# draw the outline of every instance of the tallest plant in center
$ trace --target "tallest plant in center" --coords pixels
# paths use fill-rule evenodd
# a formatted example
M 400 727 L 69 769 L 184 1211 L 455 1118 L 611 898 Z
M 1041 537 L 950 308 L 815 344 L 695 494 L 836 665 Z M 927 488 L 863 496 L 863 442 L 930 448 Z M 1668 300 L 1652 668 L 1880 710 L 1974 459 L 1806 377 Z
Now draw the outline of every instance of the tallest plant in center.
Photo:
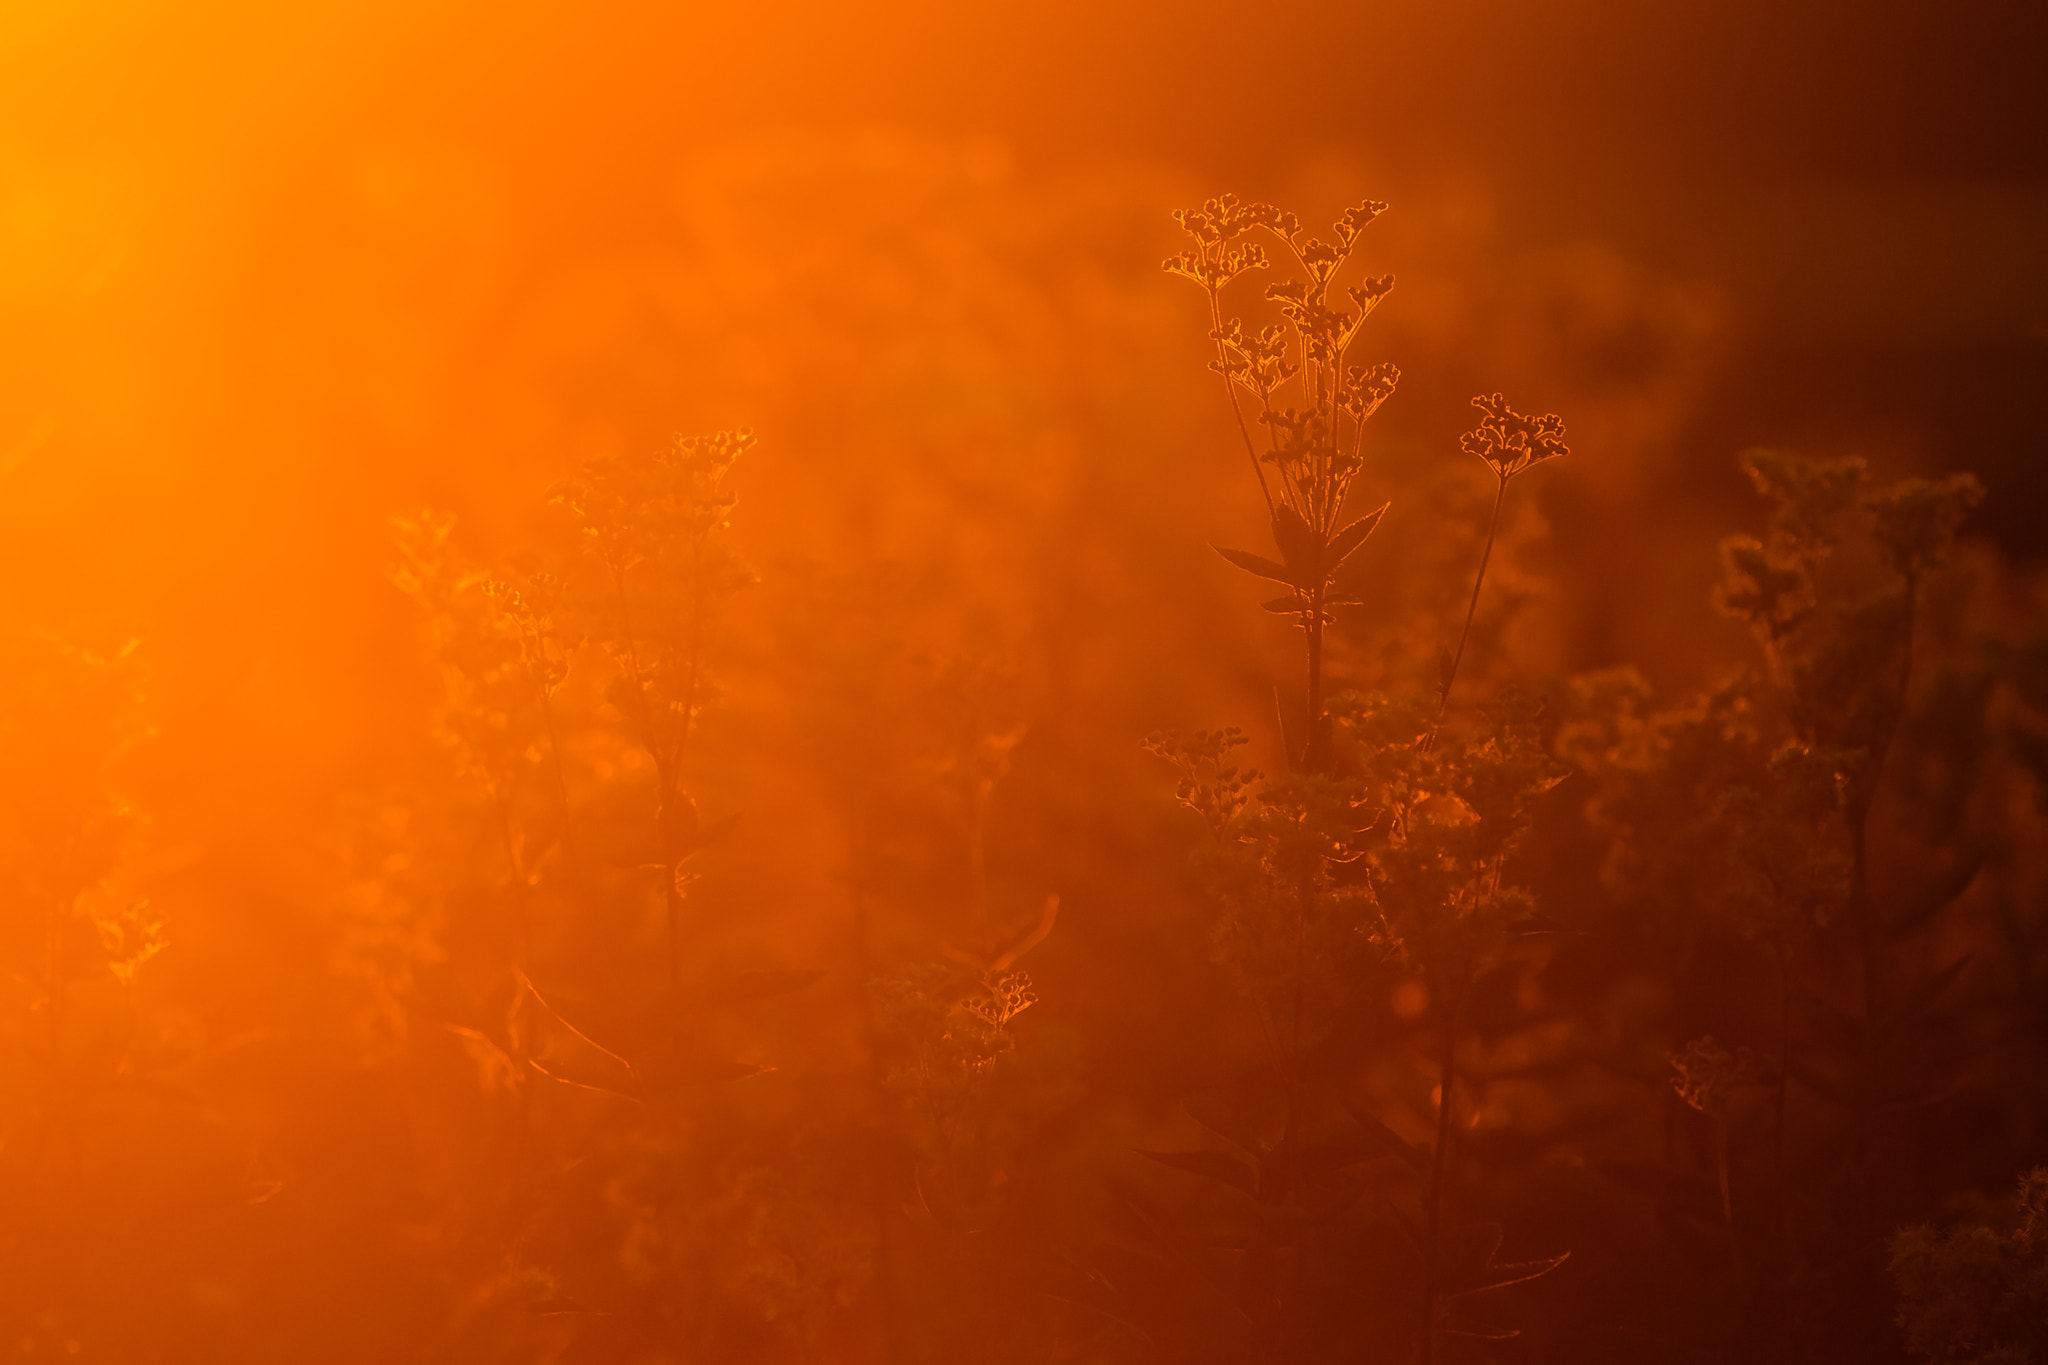
M 1359 468 L 1365 424 L 1394 390 L 1400 372 L 1392 364 L 1354 365 L 1350 354 L 1365 321 L 1393 287 L 1393 275 L 1369 276 L 1330 298 L 1365 229 L 1388 205 L 1371 199 L 1344 212 L 1333 226 L 1333 244 L 1305 235 L 1295 214 L 1225 195 L 1174 215 L 1194 245 L 1165 262 L 1166 270 L 1194 281 L 1208 295 L 1216 357 L 1211 366 L 1224 380 L 1235 422 L 1268 510 L 1277 557 L 1216 547 L 1230 563 L 1291 590 L 1263 604 L 1271 611 L 1295 616 L 1304 632 L 1306 694 L 1300 733 L 1287 735 L 1288 760 L 1313 773 L 1330 769 L 1330 730 L 1324 703 L 1323 634 L 1331 607 L 1351 602 L 1333 592 L 1336 571 L 1361 546 L 1387 509 L 1386 504 L 1349 520 L 1344 513 Z M 1261 238 L 1278 243 L 1306 277 L 1267 285 L 1264 296 L 1277 305 L 1283 321 L 1252 331 L 1224 312 L 1222 291 L 1239 277 L 1272 264 Z

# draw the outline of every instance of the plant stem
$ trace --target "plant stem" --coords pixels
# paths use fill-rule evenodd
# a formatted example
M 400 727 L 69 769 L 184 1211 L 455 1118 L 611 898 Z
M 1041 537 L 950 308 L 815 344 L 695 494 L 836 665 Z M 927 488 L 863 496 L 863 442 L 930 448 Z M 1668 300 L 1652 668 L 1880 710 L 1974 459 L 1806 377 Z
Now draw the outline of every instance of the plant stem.
M 1857 1140 L 1862 1169 L 1862 1195 L 1866 1219 L 1877 1216 L 1876 1161 L 1880 1145 L 1880 1117 L 1874 1102 L 1877 1081 L 1882 1072 L 1889 1009 L 1884 977 L 1883 947 L 1869 876 L 1869 826 L 1877 788 L 1906 708 L 1911 682 L 1912 645 L 1917 613 L 1917 578 L 1908 575 L 1905 588 L 1905 614 L 1898 691 L 1881 736 L 1870 754 L 1868 771 L 1857 786 L 1847 811 L 1852 845 L 1851 877 L 1849 894 L 1863 970 L 1864 997 L 1861 1065 L 1866 1077 L 1857 1094 Z
M 1309 598 L 1310 605 L 1306 613 L 1307 726 L 1302 761 L 1304 770 L 1313 773 L 1324 771 L 1329 767 L 1329 744 L 1323 701 L 1323 602 L 1325 589 L 1319 587 Z
M 1239 402 L 1234 383 L 1226 369 L 1222 376 L 1230 406 L 1269 513 L 1269 518 L 1275 515 L 1275 505 Z M 1227 353 L 1224 342 L 1220 295 L 1212 288 L 1209 292 L 1212 315 L 1212 329 L 1216 339 L 1219 368 L 1227 366 Z
M 896 1302 L 889 1169 L 883 1135 L 891 1122 L 881 1024 L 877 1017 L 871 980 L 874 972 L 870 922 L 868 837 L 862 814 L 865 803 L 858 792 L 849 790 L 844 805 L 851 918 L 853 973 L 860 999 L 860 1033 L 865 1061 L 865 1079 L 873 1127 L 868 1153 L 867 1190 L 874 1248 L 871 1276 L 879 1311 L 883 1362 L 892 1365 L 898 1360 L 900 1331 Z
M 1432 724 L 1425 748 L 1433 747 L 1434 740 L 1448 707 L 1451 691 L 1465 651 L 1498 528 L 1507 484 L 1506 477 L 1500 477 L 1481 561 L 1456 651 L 1443 683 L 1438 712 Z
M 1791 956 L 1781 941 L 1776 945 L 1781 985 L 1779 1024 L 1779 1052 L 1774 1100 L 1773 1207 L 1773 1251 L 1776 1273 L 1764 1277 L 1763 1283 L 1772 1287 L 1766 1309 L 1779 1337 L 1780 1359 L 1791 1360 L 1790 1319 L 1780 1286 L 1791 1263 L 1788 1208 L 1789 1196 L 1786 1166 L 1787 1134 L 1787 1109 L 1791 1055 L 1790 1026 L 1792 979 L 1790 972 Z
M 505 1235 L 513 1265 L 518 1263 L 523 1246 L 522 1224 L 531 1119 L 533 1079 L 530 1066 L 527 1030 L 518 1026 L 518 1014 L 527 1005 L 525 984 L 532 960 L 531 919 L 529 903 L 530 881 L 515 834 L 511 798 L 493 786 L 492 792 L 510 875 L 510 888 L 514 903 L 517 937 L 513 949 L 515 968 L 514 992 L 507 1019 L 508 1037 L 518 1093 L 507 1179 Z
M 540 690 L 539 704 L 549 748 L 551 767 L 561 819 L 561 841 L 564 852 L 573 864 L 575 853 L 572 836 L 571 812 L 560 740 L 550 700 L 544 688 Z
M 1774 1145 L 1775 1231 L 1781 1265 L 1786 1255 L 1788 1190 L 1786 1181 L 1787 1107 L 1790 1061 L 1790 1022 L 1792 982 L 1790 974 L 1790 956 L 1781 942 L 1777 949 L 1781 986 L 1781 1004 L 1779 1022 L 1779 1054 L 1774 1099 Z
M 1458 998 L 1452 997 L 1445 1009 L 1443 1046 L 1440 1061 L 1439 1114 L 1426 1205 L 1427 1216 L 1420 1353 L 1420 1365 L 1432 1365 L 1439 1285 L 1443 1198 L 1448 1168 L 1448 1149 L 1452 1131 L 1453 1095 Z
M 1744 1278 L 1744 1267 L 1734 1220 L 1727 1148 L 1727 1123 L 1725 1118 L 1717 1115 L 1712 1122 L 1718 1183 L 1725 1230 L 1733 1271 L 1738 1283 Z
M 970 905 L 975 933 L 986 933 L 989 921 L 989 887 L 986 863 L 986 824 L 993 783 L 977 776 L 971 802 L 968 851 L 970 890 Z
M 32 1170 L 39 1171 L 44 1168 L 49 1148 L 57 1127 L 57 1114 L 62 1098 L 62 1040 L 66 998 L 65 984 L 62 974 L 62 944 L 65 904 L 63 897 L 57 896 L 51 903 L 45 926 L 45 995 L 47 1056 L 44 1107 L 37 1130 Z
M 704 580 L 705 538 L 700 536 L 693 545 L 692 568 L 692 600 L 684 690 L 681 715 L 681 732 L 676 742 L 673 766 L 677 771 L 670 781 L 679 783 L 681 761 L 691 736 L 701 660 L 701 649 L 706 600 Z

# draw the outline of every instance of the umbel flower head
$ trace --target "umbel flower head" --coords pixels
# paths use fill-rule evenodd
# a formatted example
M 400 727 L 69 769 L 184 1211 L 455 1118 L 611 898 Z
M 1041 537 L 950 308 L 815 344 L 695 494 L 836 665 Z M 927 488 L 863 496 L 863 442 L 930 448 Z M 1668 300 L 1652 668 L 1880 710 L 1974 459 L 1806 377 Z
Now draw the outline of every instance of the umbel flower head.
M 1461 437 L 1461 449 L 1487 463 L 1503 482 L 1539 462 L 1569 454 L 1564 442 L 1564 420 L 1555 413 L 1534 417 L 1515 412 L 1500 393 L 1474 397 L 1471 404 L 1484 414 L 1479 426 Z

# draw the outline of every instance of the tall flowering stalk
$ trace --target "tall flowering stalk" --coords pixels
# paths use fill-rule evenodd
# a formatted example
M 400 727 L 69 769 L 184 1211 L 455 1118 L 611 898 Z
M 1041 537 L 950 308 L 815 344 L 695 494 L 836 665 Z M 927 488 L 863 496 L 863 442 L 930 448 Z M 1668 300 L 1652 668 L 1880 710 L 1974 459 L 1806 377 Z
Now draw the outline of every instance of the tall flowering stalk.
M 588 633 L 609 655 L 618 671 L 609 695 L 656 769 L 659 854 L 665 875 L 671 987 L 680 987 L 682 977 L 682 917 L 690 877 L 685 865 L 704 841 L 697 807 L 684 782 L 684 765 L 703 698 L 705 634 L 717 608 L 743 577 L 717 541 L 737 498 L 726 482 L 734 462 L 755 443 L 745 430 L 678 438 L 669 448 L 645 455 L 593 461 L 554 490 L 553 500 L 570 514 L 585 548 Z
M 1333 243 L 1304 235 L 1294 214 L 1224 196 L 1175 216 L 1194 244 L 1164 264 L 1206 292 L 1218 372 L 1268 513 L 1278 557 L 1216 547 L 1231 564 L 1291 590 L 1263 605 L 1304 629 L 1307 694 L 1300 742 L 1286 735 L 1290 772 L 1271 782 L 1230 762 L 1238 731 L 1154 737 L 1147 747 L 1181 771 L 1180 800 L 1202 815 L 1211 837 L 1197 856 L 1220 912 L 1217 950 L 1257 1010 L 1276 1064 L 1284 1109 L 1277 1145 L 1240 1138 L 1236 1121 L 1216 1129 L 1256 1159 L 1248 1169 L 1209 1153 L 1150 1153 L 1157 1161 L 1249 1192 L 1276 1215 L 1249 1237 L 1251 1279 L 1266 1287 L 1252 1305 L 1286 1359 L 1305 1358 L 1308 1324 L 1329 1314 L 1341 1256 L 1317 1229 L 1335 1225 L 1366 1197 L 1366 1183 L 1321 1167 L 1323 1151 L 1388 1154 L 1407 1172 L 1374 1198 L 1413 1210 L 1396 1218 L 1417 1243 L 1419 1314 L 1400 1313 L 1424 1365 L 1475 1294 L 1548 1274 L 1563 1258 L 1499 1264 L 1489 1248 L 1476 1264 L 1447 1250 L 1454 1234 L 1471 1243 L 1479 1230 L 1448 1223 L 1460 1011 L 1477 977 L 1501 960 L 1507 937 L 1530 918 L 1531 898 L 1507 878 L 1536 799 L 1560 779 L 1535 709 L 1506 694 L 1485 706 L 1482 725 L 1436 744 L 1469 637 L 1511 479 L 1566 452 L 1561 418 L 1518 414 L 1498 393 L 1474 399 L 1483 420 L 1460 444 L 1492 470 L 1498 485 L 1485 545 L 1456 649 L 1444 652 L 1433 705 L 1326 693 L 1323 643 L 1332 607 L 1356 602 L 1335 592 L 1335 576 L 1386 514 L 1387 504 L 1347 520 L 1345 510 L 1363 466 L 1363 430 L 1399 380 L 1392 364 L 1354 365 L 1350 358 L 1365 320 L 1392 289 L 1392 276 L 1368 277 L 1332 296 L 1367 227 L 1387 206 L 1370 200 L 1336 220 Z M 1319 1072 L 1314 1060 L 1338 1029 L 1361 960 L 1373 949 L 1416 973 L 1437 1013 L 1435 1142 L 1413 1149 L 1348 1102 L 1341 1079 Z M 1269 267 L 1268 243 L 1276 242 L 1301 275 L 1265 287 L 1281 321 L 1253 330 L 1224 310 L 1223 291 L 1247 273 Z M 1332 744 L 1332 723 L 1341 721 L 1351 740 L 1340 763 Z M 1348 1127 L 1324 1117 L 1338 1108 L 1352 1115 Z
M 1267 610 L 1294 617 L 1304 631 L 1306 687 L 1303 737 L 1289 757 L 1311 773 L 1330 768 L 1329 726 L 1324 710 L 1323 641 L 1331 607 L 1357 603 L 1334 592 L 1335 573 L 1361 546 L 1387 510 L 1386 504 L 1346 521 L 1343 514 L 1361 465 L 1364 425 L 1394 391 L 1400 373 L 1393 364 L 1353 365 L 1349 359 L 1364 322 L 1393 288 L 1393 275 L 1365 277 L 1332 301 L 1331 290 L 1354 256 L 1364 231 L 1388 206 L 1372 199 L 1345 211 L 1333 225 L 1333 243 L 1304 235 L 1296 215 L 1226 194 L 1174 215 L 1194 245 L 1164 262 L 1166 271 L 1197 283 L 1208 298 L 1216 357 L 1211 366 L 1224 380 L 1235 422 L 1264 500 L 1279 558 L 1216 546 L 1225 559 L 1249 573 L 1284 585 L 1291 591 L 1264 604 Z M 1242 276 L 1271 265 L 1265 247 L 1254 235 L 1278 244 L 1304 276 L 1267 285 L 1263 297 L 1277 305 L 1282 321 L 1253 330 L 1224 310 L 1223 290 Z
M 1438 708 L 1430 732 L 1431 743 L 1448 707 L 1452 688 L 1465 651 L 1499 526 L 1509 481 L 1539 463 L 1566 455 L 1563 419 L 1555 413 L 1534 417 L 1515 412 L 1500 393 L 1473 398 L 1472 405 L 1483 413 L 1480 425 L 1460 438 L 1461 450 L 1481 460 L 1496 477 L 1496 493 L 1485 543 L 1467 612 L 1455 651 L 1448 656 L 1440 679 Z

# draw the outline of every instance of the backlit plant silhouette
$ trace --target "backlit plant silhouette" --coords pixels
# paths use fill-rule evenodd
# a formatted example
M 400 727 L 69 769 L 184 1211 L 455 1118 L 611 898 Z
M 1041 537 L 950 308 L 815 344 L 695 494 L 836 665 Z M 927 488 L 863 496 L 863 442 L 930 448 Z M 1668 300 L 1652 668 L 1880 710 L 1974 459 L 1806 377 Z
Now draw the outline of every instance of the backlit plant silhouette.
M 1371 224 L 1388 206 L 1369 200 L 1338 217 L 1331 244 L 1305 234 L 1295 215 L 1226 195 L 1174 216 L 1195 244 L 1165 262 L 1166 270 L 1195 282 L 1206 294 L 1217 358 L 1212 365 L 1225 382 L 1233 417 L 1267 510 L 1279 560 L 1239 550 L 1218 549 L 1236 566 L 1293 590 L 1264 604 L 1268 610 L 1296 617 L 1305 633 L 1306 699 L 1302 731 L 1293 748 L 1307 770 L 1324 771 L 1329 763 L 1327 724 L 1323 714 L 1323 639 L 1331 608 L 1357 602 L 1334 594 L 1335 577 L 1387 511 L 1386 504 L 1346 521 L 1347 498 L 1362 468 L 1365 424 L 1394 391 L 1400 373 L 1392 364 L 1358 365 L 1349 359 L 1364 322 L 1393 288 L 1393 275 L 1367 277 L 1343 290 L 1351 308 L 1329 296 Z M 1270 263 L 1264 242 L 1275 243 L 1306 277 L 1267 286 L 1265 297 L 1277 305 L 1283 321 L 1251 330 L 1224 309 L 1224 288 Z M 1248 399 L 1261 434 L 1255 436 L 1244 410 Z
M 1937 967 L 1913 941 L 1955 904 L 1985 869 L 1984 853 L 1901 807 L 1917 844 L 1911 881 L 1881 889 L 1871 875 L 1877 799 L 1914 703 L 1915 624 L 1925 583 L 1947 559 L 1956 527 L 1982 491 L 1971 477 L 1876 483 L 1860 459 L 1822 460 L 1756 450 L 1744 462 L 1770 513 L 1765 535 L 1724 541 L 1720 608 L 1750 627 L 1763 664 L 1696 698 L 1656 711 L 1632 674 L 1579 680 L 1580 721 L 1567 725 L 1559 748 L 1598 784 L 1588 812 L 1608 834 L 1607 884 L 1626 902 L 1652 912 L 1680 974 L 1712 933 L 1732 932 L 1761 952 L 1774 977 L 1768 1013 L 1741 1025 L 1757 1042 L 1731 1051 L 1702 1038 L 1677 1055 L 1680 1094 L 1709 1122 L 1707 1146 L 1742 1331 L 1789 1355 L 1823 1348 L 1802 1304 L 1846 1258 L 1873 1256 L 1885 1232 L 1872 1163 L 1906 1116 L 1952 1086 L 1964 1064 L 1943 1000 L 1964 962 Z M 1915 762 L 1952 762 L 1923 751 Z
M 1300 738 L 1287 743 L 1291 772 L 1267 781 L 1230 763 L 1240 732 L 1154 737 L 1149 747 L 1181 771 L 1180 798 L 1204 818 L 1206 883 L 1222 910 L 1217 947 L 1255 1004 L 1281 1075 L 1284 1113 L 1278 1145 L 1250 1149 L 1260 1164 L 1239 1182 L 1274 1212 L 1252 1242 L 1267 1290 L 1246 1308 L 1280 1359 L 1311 1359 L 1387 1326 L 1357 1320 L 1364 1300 L 1337 1287 L 1367 1268 L 1329 1234 L 1370 1196 L 1365 1227 L 1414 1241 L 1414 1317 L 1383 1304 L 1394 1323 L 1380 1350 L 1407 1339 L 1428 1363 L 1441 1332 L 1492 1330 L 1445 1319 L 1443 1305 L 1546 1273 L 1560 1261 L 1497 1264 L 1498 1234 L 1452 1252 L 1445 1212 L 1456 1097 L 1456 1046 L 1461 1001 L 1531 909 L 1529 896 L 1504 878 L 1534 802 L 1563 772 L 1547 752 L 1535 709 L 1506 696 L 1485 708 L 1485 727 L 1438 743 L 1485 579 L 1509 480 L 1564 452 L 1562 419 L 1520 415 L 1498 394 L 1473 400 L 1483 420 L 1461 443 L 1495 475 L 1494 509 L 1457 646 L 1443 653 L 1434 708 L 1350 694 L 1326 701 L 1324 634 L 1334 606 L 1372 604 L 1335 594 L 1336 574 L 1388 512 L 1388 504 L 1346 521 L 1343 509 L 1367 462 L 1364 425 L 1394 391 L 1396 368 L 1349 362 L 1361 325 L 1393 288 L 1393 276 L 1366 277 L 1333 302 L 1331 292 L 1384 203 L 1368 201 L 1337 219 L 1331 244 L 1304 234 L 1294 214 L 1224 196 L 1175 216 L 1195 244 L 1165 265 L 1206 292 L 1219 372 L 1270 518 L 1278 558 L 1221 549 L 1235 566 L 1295 590 L 1265 607 L 1295 617 L 1305 634 L 1306 702 Z M 1350 1079 L 1310 1060 L 1327 1049 L 1364 962 L 1394 956 L 1418 973 L 1439 1019 L 1435 1140 L 1417 1151 L 1344 1096 Z M 1224 310 L 1225 287 L 1269 263 L 1264 243 L 1275 243 L 1303 275 L 1265 288 L 1282 321 L 1253 330 Z M 1216 1177 L 1213 1158 L 1169 1154 L 1158 1159 Z M 1396 1158 L 1373 1179 L 1357 1168 L 1375 1155 Z M 1266 439 L 1253 440 L 1247 402 Z M 1333 718 L 1352 742 L 1334 745 Z
M 682 983 L 682 921 L 689 877 L 685 864 L 701 846 L 705 831 L 685 781 L 684 765 L 706 689 L 704 650 L 707 630 L 724 600 L 743 580 L 717 539 L 736 500 L 725 483 L 734 463 L 754 442 L 745 431 L 678 439 L 671 448 L 651 456 L 597 460 L 555 490 L 553 497 L 571 515 L 585 553 L 579 600 L 592 638 L 602 646 L 617 671 L 608 695 L 655 766 L 657 817 L 667 910 L 672 985 Z
M 800 138 L 688 173 L 680 242 L 561 283 L 575 345 L 517 345 L 520 405 L 479 417 L 419 463 L 361 456 L 308 523 L 264 506 L 218 602 L 152 596 L 148 651 L 113 627 L 0 629 L 0 1344 L 23 1358 L 807 1365 L 1635 1365 L 1642 1360 L 1846 1365 L 2039 1357 L 2042 1145 L 2048 1118 L 2048 644 L 2040 574 L 1963 535 L 1977 484 L 1771 450 L 1703 474 L 1641 281 L 1519 252 L 1418 328 L 1445 371 L 1482 352 L 1533 414 L 1492 393 L 1443 425 L 1373 349 L 1392 281 L 1369 278 L 1368 203 L 1315 240 L 1280 210 L 1223 199 L 1185 216 L 1171 281 L 1152 268 L 1171 227 L 1145 187 L 1053 186 L 879 138 L 827 155 Z M 657 440 L 672 409 L 742 397 L 774 439 L 760 461 L 744 433 Z M 7 590 L 52 612 L 99 595 L 141 544 Z M 1200 542 L 1218 504 L 1266 514 L 1256 543 L 1219 532 L 1228 573 Z M 381 534 L 380 509 L 430 488 L 464 514 L 409 513 Z M 6 489 L 40 516 L 44 472 L 30 464 Z M 1166 714 L 1209 726 L 1131 744 Z M 1214 378 L 1171 338 L 1205 332 Z
M 627 1262 L 651 1292 L 680 1294 L 664 1311 L 687 1308 L 675 1331 L 704 1331 L 721 1292 L 756 1298 L 798 1338 L 813 1332 L 834 1291 L 787 1281 L 786 1267 L 757 1266 L 730 1284 L 699 1255 L 714 1232 L 766 1217 L 790 1237 L 822 1238 L 838 1251 L 813 1250 L 817 1273 L 843 1282 L 851 1250 L 783 1193 L 770 1202 L 782 1211 L 675 1197 L 732 1177 L 760 1190 L 788 1188 L 769 1163 L 734 1171 L 700 1136 L 724 1122 L 717 1087 L 762 1070 L 712 1053 L 716 1021 L 737 1006 L 804 988 L 822 975 L 814 971 L 725 972 L 696 951 L 685 919 L 694 858 L 727 822 L 701 822 L 687 773 L 698 717 L 712 689 L 707 661 L 719 610 L 746 578 L 721 543 L 734 500 L 726 476 L 753 440 L 746 432 L 680 439 L 655 455 L 594 460 L 552 492 L 571 540 L 556 562 L 486 572 L 462 561 L 447 517 L 399 518 L 396 581 L 426 609 L 429 646 L 442 668 L 438 731 L 485 798 L 506 874 L 500 884 L 514 929 L 501 960 L 497 1020 L 443 1021 L 475 1061 L 482 1086 L 516 1095 L 508 1185 L 510 1268 L 486 1294 L 554 1305 L 548 1313 L 589 1312 L 525 1250 L 567 1193 L 538 1169 L 548 1148 L 579 1141 L 613 1172 L 609 1198 L 626 1220 Z M 651 888 L 663 904 L 662 999 L 637 1022 L 608 1009 L 612 1030 L 633 1040 L 608 1045 L 565 1015 L 535 981 L 551 972 L 543 942 L 560 942 L 569 924 L 540 934 L 535 915 L 636 900 Z M 598 698 L 651 768 L 642 835 L 602 828 L 574 809 L 568 749 L 572 734 L 602 745 L 602 714 L 563 714 L 570 693 L 582 708 Z M 548 1082 L 636 1107 L 642 1118 L 611 1134 L 582 1120 L 550 1138 L 539 1132 L 535 1085 Z M 612 790 L 599 793 L 612 822 L 631 806 L 631 769 L 606 756 Z
M 77 1135 L 71 1129 L 81 1102 L 115 1082 L 114 1068 L 134 1062 L 111 1036 L 79 1038 L 72 1023 L 76 992 L 89 982 L 112 980 L 128 995 L 139 969 L 166 945 L 165 926 L 142 885 L 140 866 L 149 824 L 133 793 L 135 752 L 150 734 L 141 642 L 105 624 L 84 623 L 62 634 L 15 628 L 0 637 L 0 875 L 13 907 L 6 944 L 9 972 L 33 985 L 41 1035 L 34 1046 L 41 1074 L 33 1083 L 20 1076 L 14 1094 L 36 1096 L 32 1113 L 9 1113 L 7 1130 L 21 1135 L 33 1167 L 44 1170 Z

